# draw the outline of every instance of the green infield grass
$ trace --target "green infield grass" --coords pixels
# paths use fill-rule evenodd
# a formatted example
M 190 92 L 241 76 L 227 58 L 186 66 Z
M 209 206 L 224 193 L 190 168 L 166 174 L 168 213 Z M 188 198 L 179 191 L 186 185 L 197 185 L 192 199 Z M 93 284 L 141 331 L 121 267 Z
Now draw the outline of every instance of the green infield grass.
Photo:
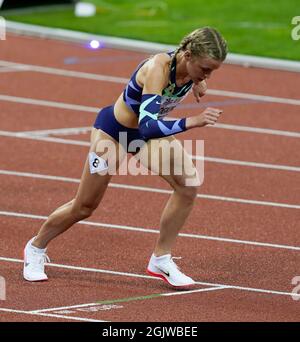
M 9 20 L 46 26 L 63 28 L 110 36 L 115 36 L 154 42 L 177 44 L 185 34 L 199 27 L 210 26 L 217 28 L 224 36 L 228 42 L 230 52 L 296 60 L 300 60 L 300 40 L 293 40 L 290 32 L 297 27 L 292 24 L 292 18 L 300 15 L 300 5 L 299 0 L 251 0 L 246 1 L 238 0 L 185 0 L 144 0 L 140 1 L 132 0 L 84 0 L 96 4 L 97 8 L 97 14 L 89 18 L 78 18 L 74 16 L 74 11 L 70 8 L 33 12 L 5 13 L 4 17 Z

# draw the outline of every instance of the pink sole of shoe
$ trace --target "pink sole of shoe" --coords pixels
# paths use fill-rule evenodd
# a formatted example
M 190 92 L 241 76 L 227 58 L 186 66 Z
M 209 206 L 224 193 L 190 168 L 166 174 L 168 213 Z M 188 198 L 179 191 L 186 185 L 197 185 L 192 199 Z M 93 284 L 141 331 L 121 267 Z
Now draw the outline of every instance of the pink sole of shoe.
M 47 282 L 48 280 L 49 279 L 39 280 L 28 280 L 24 278 L 24 280 L 31 283 L 32 282 L 36 283 L 39 282 Z
M 162 279 L 164 281 L 174 289 L 179 290 L 188 290 L 194 288 L 195 284 L 190 284 L 182 286 L 177 286 L 170 283 L 167 279 L 167 278 L 160 274 L 152 272 L 151 271 L 147 269 L 146 272 L 147 273 L 152 276 Z

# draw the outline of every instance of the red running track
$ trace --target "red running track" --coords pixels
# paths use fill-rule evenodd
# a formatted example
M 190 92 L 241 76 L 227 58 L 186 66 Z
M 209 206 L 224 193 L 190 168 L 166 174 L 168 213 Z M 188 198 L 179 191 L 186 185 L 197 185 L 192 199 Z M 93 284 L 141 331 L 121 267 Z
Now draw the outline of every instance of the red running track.
M 71 140 L 88 142 L 88 134 L 47 135 L 62 139 L 62 143 L 21 138 L 7 134 L 27 131 L 91 126 L 96 112 L 87 110 L 110 104 L 123 89 L 124 84 L 27 71 L 1 72 L 0 94 L 31 99 L 85 106 L 86 110 L 81 111 L 45 106 L 0 100 L 1 143 L 0 250 L 1 276 L 5 277 L 7 286 L 7 301 L 0 301 L 0 321 L 71 321 L 75 320 L 148 321 L 298 321 L 299 302 L 292 299 L 292 279 L 298 275 L 300 257 L 299 224 L 299 171 L 285 170 L 209 162 L 205 163 L 205 180 L 199 191 L 200 195 L 216 195 L 216 199 L 198 198 L 193 211 L 182 232 L 194 236 L 178 238 L 174 254 L 183 256 L 180 266 L 199 282 L 197 286 L 203 292 L 157 297 L 152 295 L 173 292 L 162 282 L 147 276 L 144 272 L 157 235 L 160 214 L 168 198 L 167 194 L 148 191 L 142 188 L 170 190 L 168 186 L 156 176 L 116 176 L 101 205 L 90 220 L 93 224 L 78 224 L 50 245 L 49 254 L 55 266 L 48 266 L 49 282 L 37 284 L 26 283 L 22 279 L 22 249 L 27 240 L 39 229 L 42 219 L 58 206 L 74 196 L 88 147 L 65 143 Z M 107 49 L 89 51 L 78 45 L 50 40 L 13 36 L 9 36 L 0 52 L 0 60 L 126 78 L 145 54 Z M 205 143 L 205 155 L 214 158 L 295 167 L 299 167 L 299 138 L 226 129 L 206 128 L 187 132 L 180 139 L 203 139 Z M 225 111 L 220 123 L 293 132 L 299 127 L 299 106 L 274 103 L 242 102 L 237 98 L 207 95 L 201 103 L 215 103 Z M 299 76 L 293 73 L 225 65 L 209 82 L 209 88 L 293 99 L 298 99 L 296 88 Z M 172 116 L 179 116 L 182 112 L 195 113 L 203 108 L 195 108 L 193 96 L 189 96 L 185 104 L 188 108 L 177 109 Z M 63 62 L 71 58 L 77 57 L 77 64 L 68 65 Z M 47 180 L 46 175 L 66 178 Z M 137 186 L 136 190 L 128 189 L 125 185 Z M 31 311 L 50 309 L 54 310 L 38 312 Z M 119 229 L 111 227 L 118 224 Z M 153 229 L 146 232 L 141 229 Z

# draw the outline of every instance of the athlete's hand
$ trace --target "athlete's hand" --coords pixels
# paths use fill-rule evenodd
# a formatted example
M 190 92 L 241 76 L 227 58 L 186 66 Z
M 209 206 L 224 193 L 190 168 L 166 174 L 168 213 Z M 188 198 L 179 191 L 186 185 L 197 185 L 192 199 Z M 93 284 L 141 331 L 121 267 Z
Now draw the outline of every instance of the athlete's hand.
M 220 116 L 223 111 L 219 109 L 208 107 L 210 108 L 205 109 L 202 113 L 192 117 L 188 117 L 186 120 L 186 127 L 189 128 L 198 127 L 202 127 L 208 125 L 213 125 L 216 123 Z
M 207 90 L 207 85 L 205 80 L 202 81 L 196 84 L 194 83 L 192 88 L 193 92 L 195 98 L 198 103 L 200 102 L 200 98 L 204 96 Z

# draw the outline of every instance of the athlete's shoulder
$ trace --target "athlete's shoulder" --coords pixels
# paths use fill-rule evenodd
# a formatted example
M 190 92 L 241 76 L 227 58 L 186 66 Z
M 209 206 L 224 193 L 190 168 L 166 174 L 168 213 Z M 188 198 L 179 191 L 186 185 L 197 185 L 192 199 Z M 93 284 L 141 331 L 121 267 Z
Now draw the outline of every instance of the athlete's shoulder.
M 153 69 L 153 68 L 162 69 L 168 69 L 170 64 L 171 58 L 167 53 L 159 53 L 151 57 L 148 62 L 148 68 Z
M 144 86 L 146 80 L 150 80 L 150 81 L 158 84 L 162 88 L 167 84 L 169 76 L 169 68 L 171 59 L 169 55 L 165 53 L 158 53 L 160 54 L 153 55 L 142 67 L 139 71 L 137 75 L 137 81 L 139 85 Z

